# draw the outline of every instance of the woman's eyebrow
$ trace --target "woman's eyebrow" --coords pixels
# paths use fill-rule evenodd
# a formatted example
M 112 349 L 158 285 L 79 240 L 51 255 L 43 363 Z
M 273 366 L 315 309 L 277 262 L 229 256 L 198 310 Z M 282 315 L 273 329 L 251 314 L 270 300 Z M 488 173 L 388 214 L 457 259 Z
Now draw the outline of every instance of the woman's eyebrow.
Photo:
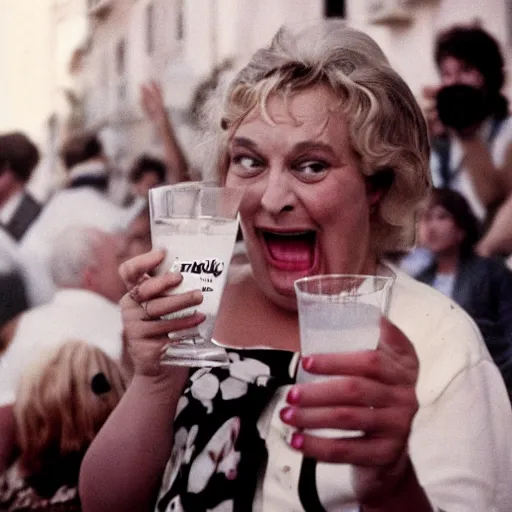
M 253 141 L 250 139 L 243 137 L 234 137 L 232 140 L 232 145 L 234 146 L 238 146 L 245 147 L 249 149 L 256 150 L 257 148 L 257 144 Z
M 334 156 L 334 150 L 331 145 L 324 143 L 316 141 L 306 141 L 295 144 L 293 148 L 294 152 L 305 152 L 313 150 L 318 150 L 330 153 Z

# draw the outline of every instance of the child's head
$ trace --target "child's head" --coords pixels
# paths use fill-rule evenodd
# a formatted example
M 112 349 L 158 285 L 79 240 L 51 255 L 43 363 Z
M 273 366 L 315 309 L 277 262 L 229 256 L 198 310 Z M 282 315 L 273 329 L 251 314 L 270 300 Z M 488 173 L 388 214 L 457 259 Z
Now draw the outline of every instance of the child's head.
M 20 467 L 26 476 L 43 487 L 61 478 L 65 484 L 76 484 L 80 462 L 87 448 L 125 391 L 126 383 L 119 365 L 98 348 L 82 341 L 68 341 L 42 363 L 30 368 L 23 376 L 16 398 L 14 409 L 20 450 Z

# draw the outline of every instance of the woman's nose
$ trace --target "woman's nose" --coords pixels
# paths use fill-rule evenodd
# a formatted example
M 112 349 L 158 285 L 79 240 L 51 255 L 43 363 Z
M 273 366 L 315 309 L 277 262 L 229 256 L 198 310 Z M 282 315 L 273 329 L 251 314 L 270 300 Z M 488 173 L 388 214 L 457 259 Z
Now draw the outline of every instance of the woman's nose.
M 296 197 L 292 187 L 291 181 L 292 177 L 287 172 L 280 169 L 272 169 L 269 173 L 264 192 L 261 201 L 261 205 L 265 210 L 274 215 L 287 211 L 291 211 L 294 209 L 296 202 Z

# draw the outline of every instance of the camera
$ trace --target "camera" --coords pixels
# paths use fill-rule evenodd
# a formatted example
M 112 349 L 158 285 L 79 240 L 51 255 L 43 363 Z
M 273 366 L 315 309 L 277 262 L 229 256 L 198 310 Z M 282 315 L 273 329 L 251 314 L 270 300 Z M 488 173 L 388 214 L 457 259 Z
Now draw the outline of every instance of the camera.
M 483 90 L 464 84 L 456 84 L 443 87 L 437 94 L 436 98 L 437 110 L 439 118 L 444 125 L 459 132 L 479 126 L 491 113 L 491 110 L 487 96 Z

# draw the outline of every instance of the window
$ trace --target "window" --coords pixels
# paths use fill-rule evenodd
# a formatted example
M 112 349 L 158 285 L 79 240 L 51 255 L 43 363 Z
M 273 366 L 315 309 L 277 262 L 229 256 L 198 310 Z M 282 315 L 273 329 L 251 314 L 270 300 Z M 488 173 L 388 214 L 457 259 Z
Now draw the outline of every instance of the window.
M 176 39 L 179 41 L 183 40 L 185 36 L 184 23 L 184 0 L 177 0 L 177 7 L 176 30 Z
M 154 53 L 155 45 L 155 11 L 153 3 L 149 3 L 146 8 L 146 53 L 150 55 Z
M 324 0 L 324 14 L 326 18 L 345 18 L 345 0 Z
M 123 39 L 118 42 L 116 49 L 116 68 L 118 75 L 124 75 L 125 71 L 126 61 L 126 45 L 124 39 Z
M 126 98 L 127 87 L 126 84 L 126 42 L 123 38 L 117 44 L 115 53 L 116 69 L 118 78 L 116 88 L 117 86 L 117 97 L 118 101 L 123 102 Z
M 506 8 L 506 19 L 508 35 L 508 45 L 512 47 L 512 0 L 507 0 L 505 8 Z

